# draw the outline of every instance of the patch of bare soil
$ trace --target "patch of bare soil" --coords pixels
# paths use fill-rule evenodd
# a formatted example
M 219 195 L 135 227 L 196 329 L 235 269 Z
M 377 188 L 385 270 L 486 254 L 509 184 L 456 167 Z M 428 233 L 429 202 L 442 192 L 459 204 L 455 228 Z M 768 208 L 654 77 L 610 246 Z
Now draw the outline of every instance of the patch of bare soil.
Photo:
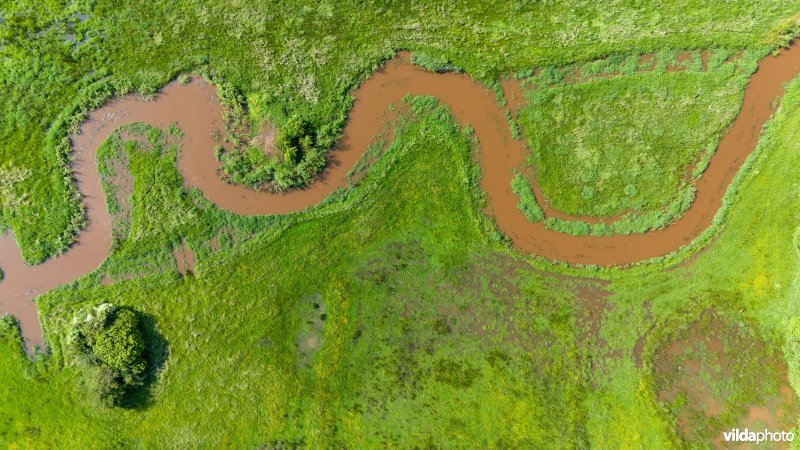
M 524 295 L 518 284 L 519 271 L 531 271 L 530 265 L 513 257 L 496 253 L 475 256 L 462 265 L 457 265 L 442 271 L 433 271 L 415 280 L 419 285 L 435 288 L 436 302 L 431 326 L 438 335 L 454 334 L 473 337 L 482 345 L 509 344 L 508 346 L 520 349 L 531 348 L 542 345 L 542 341 L 530 339 L 524 321 L 518 323 L 513 317 L 521 311 L 529 312 L 528 306 L 537 299 Z M 398 295 L 399 313 L 404 319 L 412 319 L 432 306 L 413 289 L 407 286 L 408 274 L 429 267 L 431 263 L 417 240 L 401 242 L 390 242 L 380 255 L 369 260 L 355 275 L 359 279 L 385 291 L 388 296 Z
M 651 54 L 640 55 L 637 67 L 639 71 L 647 71 L 654 70 L 657 65 L 658 59 L 656 54 L 650 53 Z
M 583 328 L 582 335 L 582 340 L 587 341 L 593 341 L 597 343 L 602 340 L 600 333 L 605 316 L 612 306 L 607 300 L 609 293 L 605 288 L 607 283 L 597 280 L 584 280 L 579 283 L 576 288 L 577 299 L 579 303 L 579 309 L 581 316 L 581 323 Z
M 572 305 L 553 300 L 562 294 L 563 285 L 551 275 L 533 270 L 527 262 L 506 255 L 491 253 L 484 255 L 477 255 L 468 263 L 452 270 L 444 276 L 446 283 L 444 292 L 437 294 L 445 298 L 470 299 L 466 302 L 440 305 L 436 308 L 438 317 L 432 327 L 440 334 L 457 334 L 470 337 L 486 349 L 511 353 L 522 352 L 530 354 L 544 353 L 559 341 L 550 328 L 530 326 L 538 320 L 565 320 L 573 310 Z M 579 321 L 586 321 L 583 325 L 585 330 L 591 328 L 590 322 L 598 317 L 596 306 L 602 309 L 602 292 L 594 290 L 595 284 L 588 283 L 585 287 L 587 294 L 593 296 L 589 311 L 582 311 Z M 530 285 L 539 287 L 531 292 L 521 280 L 539 278 Z M 442 285 L 441 279 L 427 281 L 432 285 L 437 284 Z
M 766 427 L 773 431 L 791 430 L 794 426 L 798 410 L 795 396 L 786 379 L 787 370 L 781 354 L 769 350 L 766 343 L 744 326 L 742 321 L 724 317 L 709 309 L 695 322 L 672 333 L 671 340 L 656 350 L 654 357 L 654 383 L 657 399 L 674 415 L 679 436 L 690 445 L 712 445 L 718 449 L 726 446 L 721 434 L 734 428 L 762 429 Z
M 456 288 L 459 290 L 485 293 L 486 302 L 471 302 L 464 311 L 441 310 L 446 316 L 455 318 L 461 313 L 472 334 L 480 338 L 484 342 L 503 340 L 518 348 L 527 349 L 539 344 L 530 340 L 524 328 L 513 319 L 514 309 L 520 307 L 528 302 L 516 282 L 520 276 L 516 271 L 530 269 L 522 263 L 510 257 L 498 257 L 493 261 L 488 256 L 477 258 L 476 262 L 460 269 L 458 279 L 463 282 Z M 490 303 L 497 303 L 497 307 L 492 307 Z M 486 310 L 495 310 L 494 314 Z M 501 307 L 502 313 L 498 313 Z
M 181 275 L 185 275 L 188 273 L 194 273 L 195 267 L 195 259 L 193 254 L 183 238 L 180 245 L 174 246 L 172 250 L 173 258 L 175 259 L 177 270 Z
M 264 155 L 268 156 L 276 152 L 276 147 L 275 141 L 277 132 L 274 126 L 270 123 L 264 123 L 257 135 L 250 140 L 249 145 L 253 146 L 262 151 Z
M 669 68 L 676 71 L 677 71 L 682 69 L 689 65 L 692 61 L 695 55 L 689 52 L 684 52 L 676 55 L 675 62 L 677 63 L 673 66 Z
M 313 357 L 321 348 L 323 344 L 325 322 L 327 318 L 326 306 L 320 294 L 314 294 L 302 298 L 298 303 L 300 316 L 302 322 L 301 329 L 296 341 L 296 348 L 298 355 L 297 363 L 299 368 L 305 367 L 309 367 L 313 361 Z
M 455 295 L 464 295 L 471 292 L 479 292 L 485 289 L 490 293 L 505 296 L 512 296 L 520 294 L 520 289 L 516 282 L 518 276 L 518 271 L 530 271 L 531 267 L 525 262 L 503 254 L 492 253 L 484 255 L 476 255 L 473 262 L 457 269 L 452 273 L 452 279 L 459 281 L 453 285 Z

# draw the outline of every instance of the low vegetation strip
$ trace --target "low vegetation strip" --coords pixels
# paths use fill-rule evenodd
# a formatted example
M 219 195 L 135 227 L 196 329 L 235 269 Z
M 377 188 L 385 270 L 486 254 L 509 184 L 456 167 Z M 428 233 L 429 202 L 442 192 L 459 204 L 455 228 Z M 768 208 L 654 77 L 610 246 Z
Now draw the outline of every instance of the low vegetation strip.
M 523 174 L 517 173 L 512 180 L 511 185 L 513 191 L 519 198 L 518 208 L 522 211 L 528 221 L 533 222 L 537 222 L 545 219 L 544 213 L 538 203 L 528 180 Z
M 584 235 L 605 236 L 639 234 L 663 228 L 675 220 L 690 207 L 695 197 L 695 191 L 694 186 L 690 186 L 680 191 L 676 200 L 669 204 L 667 208 L 663 210 L 648 211 L 643 213 L 627 213 L 620 217 L 609 221 L 589 221 L 578 219 L 570 219 L 559 216 L 553 217 L 546 217 L 545 224 L 548 229 L 579 236 Z

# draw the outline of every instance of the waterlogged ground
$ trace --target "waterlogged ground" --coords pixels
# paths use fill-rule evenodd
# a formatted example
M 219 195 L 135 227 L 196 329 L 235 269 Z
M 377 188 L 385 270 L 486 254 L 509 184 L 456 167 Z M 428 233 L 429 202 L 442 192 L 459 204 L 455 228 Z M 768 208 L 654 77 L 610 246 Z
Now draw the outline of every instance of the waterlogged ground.
M 692 442 L 713 442 L 717 445 L 722 441 L 719 430 L 721 423 L 734 423 L 736 428 L 762 431 L 766 429 L 778 431 L 795 429 L 798 412 L 796 397 L 789 385 L 783 355 L 772 350 L 757 336 L 739 314 L 726 317 L 711 310 L 705 310 L 696 320 L 673 331 L 659 330 L 668 334 L 668 340 L 658 348 L 653 356 L 654 386 L 658 398 L 675 417 L 678 428 L 683 438 Z M 741 389 L 750 381 L 761 377 L 763 382 Z

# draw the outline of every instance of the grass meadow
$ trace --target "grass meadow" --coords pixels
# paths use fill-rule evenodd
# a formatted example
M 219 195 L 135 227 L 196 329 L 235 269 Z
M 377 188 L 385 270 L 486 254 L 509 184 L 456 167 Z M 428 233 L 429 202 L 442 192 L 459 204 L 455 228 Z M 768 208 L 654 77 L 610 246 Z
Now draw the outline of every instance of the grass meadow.
M 197 1 L 177 3 L 157 1 L 130 8 L 123 2 L 77 0 L 45 3 L 27 0 L 4 0 L 0 25 L 0 53 L 4 65 L 0 75 L 0 168 L 32 171 L 18 188 L 28 194 L 26 203 L 2 201 L 2 226 L 14 228 L 27 262 L 35 263 L 68 247 L 84 220 L 68 168 L 69 150 L 63 141 L 87 109 L 102 103 L 109 95 L 136 92 L 148 95 L 184 72 L 201 69 L 212 72 L 226 84 L 222 97 L 232 103 L 246 103 L 246 120 L 252 122 L 254 131 L 265 119 L 279 127 L 298 117 L 310 122 L 322 138 L 317 144 L 324 149 L 342 128 L 349 102 L 347 93 L 398 49 L 410 49 L 426 59 L 459 68 L 494 87 L 499 76 L 532 68 L 595 60 L 609 54 L 629 52 L 651 53 L 664 49 L 721 48 L 757 48 L 783 40 L 794 31 L 796 4 L 767 0 L 754 2 L 691 4 L 692 15 L 683 14 L 688 6 L 681 3 L 664 5 L 646 2 L 633 6 L 588 3 L 577 6 L 570 2 L 460 2 L 444 7 L 435 3 L 323 2 L 312 4 L 296 1 L 274 5 L 254 0 L 218 5 Z
M 662 391 L 677 375 L 662 375 L 657 364 L 677 331 L 695 322 L 702 311 L 717 310 L 733 327 L 723 352 L 739 358 L 741 333 L 763 353 L 777 356 L 758 362 L 758 371 L 724 378 L 717 395 L 726 395 L 725 415 L 697 423 L 704 426 L 694 443 L 701 443 L 719 427 L 740 424 L 751 407 L 777 400 L 774 388 L 796 371 L 797 360 L 781 357 L 783 343 L 795 339 L 790 326 L 797 313 L 795 198 L 796 139 L 800 86 L 794 83 L 779 115 L 770 126 L 752 172 L 743 181 L 722 232 L 696 258 L 675 269 L 609 273 L 606 280 L 546 274 L 547 267 L 518 256 L 495 237 L 480 212 L 481 198 L 474 181 L 474 146 L 469 135 L 452 124 L 445 109 L 417 100 L 414 114 L 403 119 L 393 143 L 360 184 L 308 212 L 279 219 L 241 243 L 210 250 L 210 237 L 243 233 L 248 224 L 221 222 L 217 233 L 187 239 L 199 258 L 196 275 L 180 276 L 169 265 L 105 287 L 96 273 L 38 300 L 53 355 L 31 362 L 23 356 L 15 329 L 6 325 L 3 332 L 1 441 L 42 448 L 67 441 L 77 445 L 162 446 L 238 446 L 287 445 L 363 447 L 431 445 L 508 447 L 673 446 L 685 439 L 677 425 L 681 405 L 661 401 Z M 107 301 L 130 307 L 153 318 L 169 355 L 146 399 L 133 408 L 99 409 L 86 401 L 79 374 L 65 350 L 64 337 L 78 308 Z M 135 186 L 159 171 L 175 174 L 173 152 L 162 152 L 163 165 L 151 159 L 152 151 L 136 156 L 149 163 L 131 166 Z M 126 254 L 123 242 L 97 274 L 123 267 L 135 274 L 137 262 Z M 721 366 L 703 355 L 695 356 L 711 375 Z M 766 207 L 761 192 L 772 191 L 782 208 Z M 170 195 L 148 201 L 149 208 L 167 207 Z M 206 214 L 226 215 L 205 204 Z
M 706 446 L 724 430 L 740 426 L 798 430 L 796 389 L 800 389 L 800 226 L 800 82 L 794 81 L 727 202 L 726 214 L 705 246 L 674 265 L 663 261 L 628 270 L 570 268 L 518 254 L 483 212 L 487 202 L 479 188 L 479 143 L 430 97 L 408 99 L 409 112 L 398 117 L 393 138 L 357 184 L 300 213 L 270 217 L 239 217 L 213 207 L 198 191 L 186 191 L 175 165 L 181 132 L 133 125 L 110 137 L 97 154 L 117 230 L 112 254 L 97 271 L 36 300 L 51 351 L 32 361 L 25 356 L 13 320 L 0 319 L 0 446 L 13 448 L 96 447 L 141 448 L 416 448 L 673 448 Z M 82 222 L 64 163 L 63 138 L 85 109 L 116 92 L 152 92 L 179 74 L 202 66 L 214 72 L 246 100 L 246 121 L 281 124 L 295 115 L 337 134 L 348 106 L 346 93 L 399 47 L 419 51 L 433 67 L 448 63 L 493 86 L 502 74 L 590 61 L 609 55 L 675 49 L 725 48 L 758 51 L 791 31 L 796 4 L 773 2 L 651 5 L 459 2 L 446 7 L 431 3 L 286 3 L 274 8 L 246 1 L 223 4 L 151 2 L 128 9 L 123 2 L 25 2 L 0 2 L 0 112 L 0 168 L 17 173 L 13 186 L 0 185 L 3 226 L 14 228 L 28 261 L 38 261 L 63 249 Z M 664 142 L 693 144 L 667 155 L 641 150 L 664 167 L 640 186 L 642 208 L 664 205 L 672 191 L 651 190 L 650 183 L 680 182 L 690 161 L 735 113 L 744 80 L 723 64 L 707 71 L 669 74 L 658 71 L 543 89 L 541 118 L 571 139 L 567 115 L 597 140 L 599 122 L 580 108 L 580 101 L 603 109 L 633 130 L 664 130 Z M 67 340 L 77 311 L 106 302 L 138 311 L 162 344 L 153 382 L 127 407 L 105 408 L 92 404 Z M 170 250 L 184 239 L 198 260 L 194 274 L 178 275 Z M 656 101 L 642 121 L 621 107 L 620 98 Z M 604 193 L 632 205 L 621 179 Z M 559 192 L 556 200 L 584 209 L 583 197 Z
M 636 71 L 635 64 L 630 73 L 590 79 L 583 82 L 566 82 L 546 68 L 536 76 L 525 78 L 527 104 L 520 110 L 518 120 L 531 151 L 529 162 L 548 201 L 553 207 L 570 215 L 607 217 L 666 210 L 681 197 L 678 193 L 691 188 L 694 180 L 691 169 L 708 153 L 715 149 L 723 132 L 737 115 L 744 88 L 761 52 L 744 54 L 734 61 L 721 63 L 706 70 L 690 67 L 682 71 L 667 71 L 674 63 L 675 55 L 656 55 L 655 70 Z M 586 76 L 592 76 L 593 63 L 561 72 L 579 71 Z M 638 55 L 623 60 L 638 63 Z M 693 57 L 702 64 L 699 52 Z

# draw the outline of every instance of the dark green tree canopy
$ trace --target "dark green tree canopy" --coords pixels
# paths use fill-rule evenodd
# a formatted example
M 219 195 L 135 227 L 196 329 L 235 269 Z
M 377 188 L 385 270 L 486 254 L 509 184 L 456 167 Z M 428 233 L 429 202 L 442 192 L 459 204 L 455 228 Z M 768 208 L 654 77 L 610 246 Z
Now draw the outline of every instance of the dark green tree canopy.
M 313 150 L 315 145 L 315 139 L 313 130 L 310 124 L 306 121 L 296 117 L 289 120 L 287 124 L 282 127 L 278 133 L 276 139 L 277 148 L 282 152 L 286 163 L 296 164 L 302 160 L 304 156 Z
M 83 363 L 88 367 L 86 372 L 89 379 L 87 383 L 95 393 L 100 403 L 110 406 L 118 405 L 128 390 L 141 384 L 148 365 L 144 357 L 146 346 L 139 319 L 134 311 L 105 303 L 89 310 L 84 317 L 76 317 L 74 322 L 75 326 L 70 339 Z

